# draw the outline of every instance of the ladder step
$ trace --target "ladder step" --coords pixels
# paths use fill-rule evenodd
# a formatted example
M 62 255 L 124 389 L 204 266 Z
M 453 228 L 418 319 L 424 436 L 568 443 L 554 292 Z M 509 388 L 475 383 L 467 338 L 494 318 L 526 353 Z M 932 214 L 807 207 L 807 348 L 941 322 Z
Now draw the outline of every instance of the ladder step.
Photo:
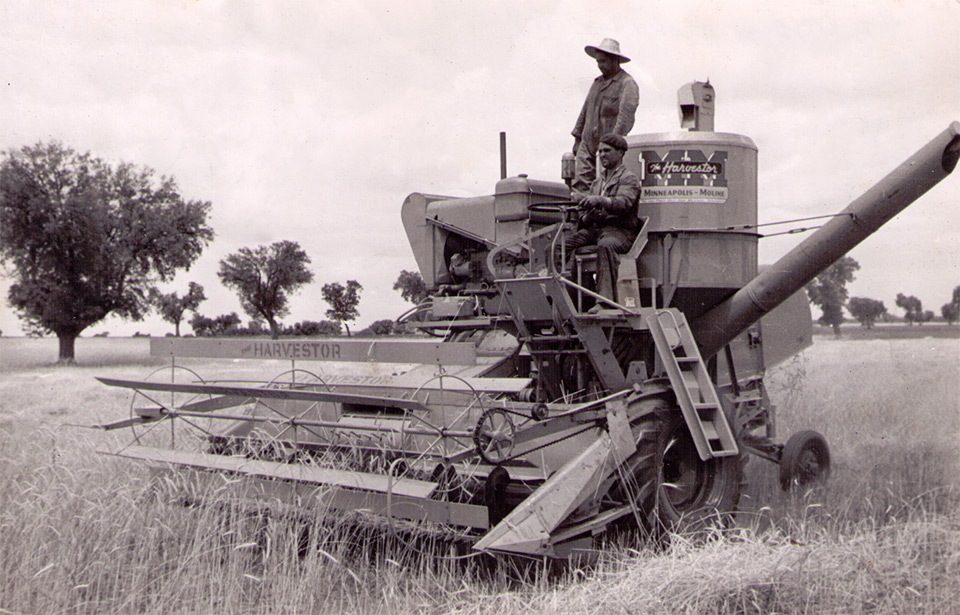
M 699 391 L 699 382 L 696 374 L 690 371 L 682 371 L 681 376 L 686 383 L 689 388 L 694 389 Z
M 667 372 L 684 416 L 688 424 L 701 459 L 738 454 L 736 439 L 729 426 L 705 364 L 697 351 L 696 341 L 683 314 L 671 309 L 656 313 L 649 321 L 649 327 L 664 367 Z M 669 312 L 673 326 L 668 326 L 660 316 Z M 678 338 L 677 342 L 670 338 Z
M 713 454 L 717 456 L 724 456 L 736 454 L 738 451 L 737 449 L 723 446 L 722 440 L 716 439 L 714 440 L 709 440 L 708 443 Z

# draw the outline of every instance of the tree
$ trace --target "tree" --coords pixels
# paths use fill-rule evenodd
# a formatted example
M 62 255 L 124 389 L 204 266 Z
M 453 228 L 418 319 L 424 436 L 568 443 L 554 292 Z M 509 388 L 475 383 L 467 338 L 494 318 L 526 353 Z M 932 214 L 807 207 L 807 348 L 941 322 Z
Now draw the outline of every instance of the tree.
M 944 319 L 951 325 L 959 320 L 960 320 L 960 286 L 958 286 L 953 289 L 951 302 L 944 304 L 941 308 L 941 313 Z
M 380 336 L 393 334 L 395 327 L 395 321 L 388 319 L 381 320 L 377 320 L 370 325 L 368 329 L 372 335 Z
M 180 338 L 180 324 L 186 311 L 195 311 L 206 298 L 203 287 L 195 282 L 190 282 L 187 294 L 182 298 L 175 292 L 163 294 L 155 289 L 151 294 L 151 299 L 155 303 L 162 318 L 166 321 L 175 325 L 175 336 Z
M 154 170 L 125 163 L 112 165 L 87 153 L 80 154 L 56 141 L 5 152 L 0 168 L 0 261 L 12 264 L 14 282 L 9 289 L 8 300 L 30 331 L 50 331 L 59 337 L 59 359 L 63 364 L 74 361 L 75 340 L 83 330 L 111 314 L 139 321 L 149 308 L 149 296 L 157 281 L 171 281 L 178 269 L 189 268 L 215 234 L 207 224 L 210 202 L 184 200 L 173 177 L 154 178 Z
M 950 325 L 952 325 L 960 319 L 960 306 L 954 303 L 946 303 L 941 308 L 941 314 L 944 320 Z
M 922 324 L 923 316 L 922 302 L 916 296 L 906 296 L 899 292 L 896 297 L 895 304 L 905 311 L 905 318 L 909 324 L 916 322 Z
M 420 304 L 429 296 L 424 282 L 420 273 L 402 270 L 398 278 L 393 286 L 393 290 L 399 290 L 403 299 L 416 305 Z
M 806 286 L 807 293 L 811 302 L 821 308 L 823 313 L 819 321 L 823 324 L 832 326 L 835 334 L 839 337 L 840 331 L 840 325 L 843 321 L 843 307 L 847 300 L 848 292 L 846 288 L 847 283 L 852 282 L 855 278 L 854 274 L 860 267 L 856 260 L 848 256 L 843 256 L 825 270 Z
M 278 339 L 280 332 L 279 318 L 289 314 L 288 295 L 313 280 L 313 274 L 306 266 L 312 261 L 296 242 L 284 240 L 265 246 L 260 246 L 252 250 L 246 247 L 220 261 L 219 278 L 225 286 L 234 288 L 238 292 L 242 309 L 252 317 L 265 319 L 270 327 L 272 339 Z
M 229 314 L 224 314 L 211 319 L 196 312 L 190 322 L 190 324 L 196 336 L 201 337 L 214 337 L 236 335 L 241 334 L 242 330 L 240 317 L 233 311 Z
M 847 307 L 849 311 L 861 324 L 865 328 L 872 328 L 874 324 L 887 310 L 883 302 L 873 299 L 861 297 L 854 297 L 849 300 Z
M 340 324 L 326 320 L 320 321 L 314 321 L 307 320 L 296 323 L 291 327 L 284 328 L 284 335 L 307 336 L 339 335 L 341 332 Z
M 351 334 L 347 322 L 355 320 L 359 315 L 357 307 L 359 302 L 359 293 L 363 287 L 354 280 L 349 280 L 345 287 L 338 282 L 326 284 L 322 287 L 322 295 L 325 302 L 332 307 L 326 311 L 326 315 L 334 321 L 342 322 L 349 338 Z

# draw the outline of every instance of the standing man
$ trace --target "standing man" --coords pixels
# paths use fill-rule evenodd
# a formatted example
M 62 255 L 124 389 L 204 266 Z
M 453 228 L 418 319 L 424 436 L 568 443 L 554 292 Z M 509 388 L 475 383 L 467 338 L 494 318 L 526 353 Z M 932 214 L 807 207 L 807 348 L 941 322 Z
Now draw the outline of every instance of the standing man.
M 634 125 L 635 115 L 639 102 L 639 89 L 634 79 L 620 67 L 622 63 L 630 62 L 629 58 L 621 54 L 618 41 L 606 37 L 598 46 L 585 46 L 585 52 L 596 60 L 602 74 L 593 81 L 572 133 L 575 139 L 573 150 L 576 160 L 576 176 L 572 187 L 584 192 L 588 190 L 596 175 L 596 163 L 597 147 L 601 136 L 610 133 L 626 136 Z
M 640 192 L 640 179 L 622 165 L 622 160 L 628 146 L 626 140 L 620 135 L 608 133 L 599 140 L 598 152 L 602 168 L 587 194 L 573 192 L 573 198 L 579 201 L 582 211 L 579 222 L 579 229 L 566 240 L 566 252 L 572 255 L 575 249 L 590 245 L 597 245 L 597 274 L 596 285 L 597 293 L 611 300 L 617 301 L 614 293 L 619 265 L 619 255 L 629 250 L 637 234 L 639 224 L 638 211 L 638 199 Z

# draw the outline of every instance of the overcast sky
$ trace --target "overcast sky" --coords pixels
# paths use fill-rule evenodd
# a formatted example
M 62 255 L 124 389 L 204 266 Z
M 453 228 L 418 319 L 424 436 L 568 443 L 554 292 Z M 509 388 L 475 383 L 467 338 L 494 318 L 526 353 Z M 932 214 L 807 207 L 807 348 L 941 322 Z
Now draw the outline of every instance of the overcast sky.
M 195 265 L 163 290 L 185 292 L 189 280 L 204 284 L 208 298 L 199 311 L 209 316 L 241 310 L 236 296 L 219 285 L 217 262 L 236 249 L 288 239 L 299 242 L 312 258 L 316 281 L 294 297 L 288 322 L 325 319 L 320 287 L 327 282 L 357 279 L 364 287 L 356 329 L 407 309 L 392 285 L 401 270 L 417 268 L 400 221 L 400 204 L 411 191 L 463 196 L 489 194 L 499 178 L 499 131 L 508 132 L 508 173 L 559 181 L 560 155 L 573 145 L 569 133 L 598 67 L 582 48 L 613 36 L 633 61 L 624 66 L 640 83 L 641 101 L 633 134 L 677 130 L 676 90 L 687 81 L 709 79 L 717 91 L 716 130 L 750 136 L 759 147 L 759 216 L 762 223 L 837 212 L 960 116 L 960 0 L 579 2 L 568 1 L 438 2 L 243 2 L 233 1 L 80 2 L 4 0 L 0 5 L 0 150 L 54 139 L 111 161 L 129 161 L 175 177 L 185 198 L 210 201 L 216 238 Z M 960 280 L 960 177 L 955 173 L 851 253 L 862 265 L 850 295 L 882 299 L 892 313 L 897 292 L 915 295 L 936 313 Z M 83 333 L 164 333 L 172 328 L 155 318 L 135 324 L 111 318 Z M 771 262 L 801 240 L 799 235 L 761 240 L 761 262 Z M 20 325 L 5 302 L 7 284 L 1 283 L 0 330 L 19 335 Z

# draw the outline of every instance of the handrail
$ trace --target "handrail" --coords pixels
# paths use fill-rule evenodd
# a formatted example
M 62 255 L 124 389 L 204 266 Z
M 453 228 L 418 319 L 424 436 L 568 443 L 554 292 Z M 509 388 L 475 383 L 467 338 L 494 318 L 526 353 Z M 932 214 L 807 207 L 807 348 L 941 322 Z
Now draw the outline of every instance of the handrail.
M 492 249 L 487 256 L 486 262 L 487 270 L 493 279 L 499 279 L 494 265 L 496 260 L 500 253 L 514 247 L 521 246 L 526 250 L 529 255 L 533 253 L 532 247 L 528 245 L 531 240 L 557 230 L 567 222 L 560 222 L 543 228 L 538 231 L 520 237 L 500 245 Z
M 617 273 L 617 296 L 619 301 L 631 307 L 640 307 L 640 300 L 639 277 L 637 262 L 640 254 L 647 244 L 649 236 L 649 217 L 640 217 L 641 227 L 630 249 L 621 257 Z

